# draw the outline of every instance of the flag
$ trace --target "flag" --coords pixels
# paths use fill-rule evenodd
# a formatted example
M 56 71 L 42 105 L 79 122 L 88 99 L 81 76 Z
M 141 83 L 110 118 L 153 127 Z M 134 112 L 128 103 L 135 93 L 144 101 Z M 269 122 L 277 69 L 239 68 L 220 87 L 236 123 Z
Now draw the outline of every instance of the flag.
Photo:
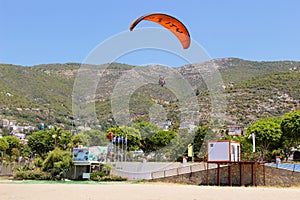
M 107 136 L 108 139 L 111 140 L 113 139 L 113 132 L 111 130 Z
M 252 138 L 252 145 L 253 149 L 252 147 L 252 152 L 255 153 L 255 135 L 256 134 L 252 133 L 248 136 L 248 139 Z
M 193 146 L 194 145 L 190 144 L 188 146 L 188 157 L 193 157 Z
M 122 139 L 120 135 L 118 138 L 118 143 L 121 143 L 122 141 Z
M 256 149 L 255 151 L 255 134 L 253 133 L 251 134 L 252 138 L 253 150 L 252 149 L 253 153 L 255 153 Z

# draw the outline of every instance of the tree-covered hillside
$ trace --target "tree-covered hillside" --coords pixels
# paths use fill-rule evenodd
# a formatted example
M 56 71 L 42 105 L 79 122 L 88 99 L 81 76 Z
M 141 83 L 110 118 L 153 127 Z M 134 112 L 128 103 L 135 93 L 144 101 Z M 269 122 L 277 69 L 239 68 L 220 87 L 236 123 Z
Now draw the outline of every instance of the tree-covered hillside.
M 208 91 L 199 71 L 207 69 L 212 65 L 217 66 L 222 77 L 224 90 L 227 103 L 227 109 L 225 119 L 225 124 L 232 124 L 247 125 L 258 118 L 280 116 L 299 107 L 300 62 L 285 61 L 279 62 L 254 62 L 233 58 L 215 59 L 205 63 L 197 63 L 181 67 L 176 69 L 192 87 L 198 99 L 202 124 L 209 122 L 211 111 L 209 95 L 212 91 Z M 40 122 L 49 125 L 57 125 L 70 128 L 74 122 L 72 110 L 72 95 L 75 78 L 82 65 L 75 63 L 65 64 L 46 64 L 29 67 L 1 64 L 0 69 L 0 119 L 14 119 L 21 123 L 27 123 L 37 126 Z M 166 112 L 167 118 L 173 121 L 179 118 L 178 114 L 180 107 L 177 97 L 168 88 L 168 77 L 164 88 L 156 84 L 147 84 L 136 90 L 130 98 L 130 116 L 133 121 L 149 120 L 149 110 L 154 109 L 156 105 L 160 105 Z M 113 63 L 97 74 L 99 81 L 94 99 L 97 117 L 101 126 L 106 128 L 115 122 L 111 112 L 111 96 L 114 89 L 122 77 L 134 74 L 135 66 Z M 160 74 L 153 74 L 158 78 Z

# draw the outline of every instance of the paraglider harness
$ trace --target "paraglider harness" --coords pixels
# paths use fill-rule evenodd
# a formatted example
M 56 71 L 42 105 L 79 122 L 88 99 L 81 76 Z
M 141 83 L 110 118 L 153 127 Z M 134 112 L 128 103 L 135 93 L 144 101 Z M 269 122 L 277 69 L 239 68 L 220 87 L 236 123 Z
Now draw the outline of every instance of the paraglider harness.
M 165 83 L 164 77 L 160 76 L 159 81 L 160 82 L 158 82 L 161 87 L 163 87 L 164 86 L 166 82 Z

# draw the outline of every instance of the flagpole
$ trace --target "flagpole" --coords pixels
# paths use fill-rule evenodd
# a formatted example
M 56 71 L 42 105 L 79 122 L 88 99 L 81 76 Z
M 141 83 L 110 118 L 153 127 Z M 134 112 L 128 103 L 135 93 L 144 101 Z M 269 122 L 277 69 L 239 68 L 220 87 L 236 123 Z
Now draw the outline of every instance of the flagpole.
M 111 163 L 113 161 L 112 156 L 113 151 L 112 153 L 113 150 L 112 147 L 113 149 L 113 139 L 111 139 L 110 147 L 109 150 L 110 158 L 109 159 Z M 107 160 L 108 160 L 108 159 L 107 158 Z
M 125 135 L 125 163 L 127 159 L 127 135 Z
M 123 134 L 121 137 L 121 162 L 123 162 Z
M 119 137 L 118 135 L 116 143 L 117 145 L 116 144 L 117 151 L 116 149 L 117 153 L 117 158 L 116 156 L 118 162 L 119 160 L 119 144 L 118 146 L 119 142 Z
M 121 155 L 121 145 L 120 144 L 121 140 L 121 136 L 119 134 L 118 138 L 118 142 L 117 140 L 118 144 L 118 155 L 117 159 L 118 161 L 122 161 L 121 158 L 120 153 Z
M 117 138 L 115 135 L 114 142 L 114 162 L 116 162 L 117 154 L 117 145 L 116 147 L 117 143 Z

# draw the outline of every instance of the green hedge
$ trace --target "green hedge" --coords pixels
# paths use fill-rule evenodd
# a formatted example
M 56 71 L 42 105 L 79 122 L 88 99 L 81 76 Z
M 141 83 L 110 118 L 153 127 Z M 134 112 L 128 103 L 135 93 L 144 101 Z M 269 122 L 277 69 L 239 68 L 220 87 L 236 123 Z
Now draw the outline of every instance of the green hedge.
M 103 177 L 105 176 L 105 172 L 102 170 L 98 172 L 92 172 L 90 176 L 90 179 L 96 181 L 97 181 Z
M 103 170 L 99 172 L 92 172 L 90 178 L 91 180 L 96 181 L 125 181 L 128 179 L 120 176 L 108 175 L 107 176 Z
M 127 181 L 127 178 L 121 177 L 121 176 L 107 175 L 109 176 L 105 176 L 99 179 L 98 181 Z
M 19 171 L 14 174 L 13 177 L 16 180 L 51 180 L 52 178 L 52 177 L 51 173 L 39 171 L 40 170 L 29 170 L 27 171 Z

